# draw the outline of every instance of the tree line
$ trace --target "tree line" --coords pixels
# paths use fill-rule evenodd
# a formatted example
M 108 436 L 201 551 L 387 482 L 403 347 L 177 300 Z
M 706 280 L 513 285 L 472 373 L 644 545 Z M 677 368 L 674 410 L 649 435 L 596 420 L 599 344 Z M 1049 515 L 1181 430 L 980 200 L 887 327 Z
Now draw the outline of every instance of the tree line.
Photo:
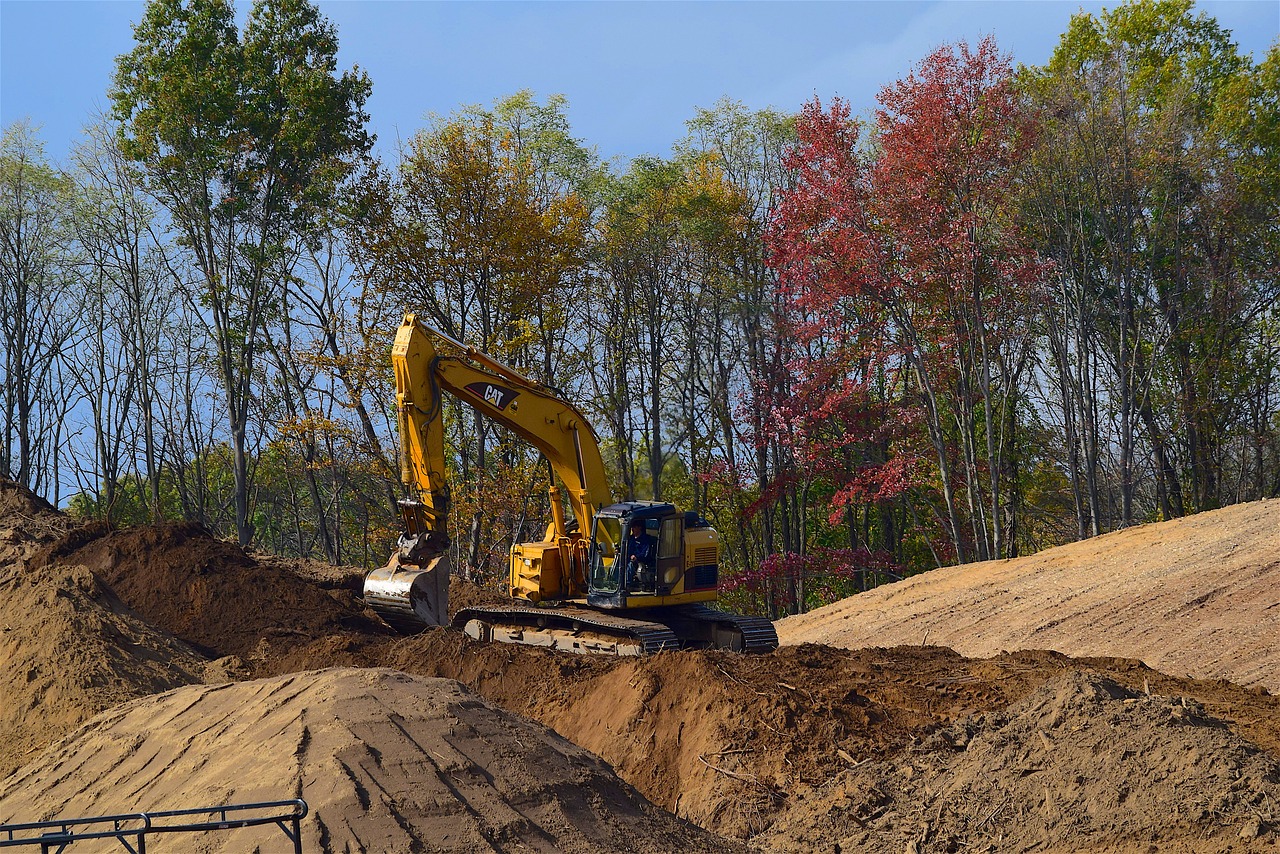
M 788 111 L 750 110 L 729 98 L 695 113 L 669 155 L 608 164 L 571 129 L 564 98 L 522 92 L 434 120 L 387 160 L 374 156 L 364 108 L 373 84 L 360 69 L 337 69 L 337 32 L 307 0 L 258 0 L 241 26 L 228 0 L 151 0 L 110 86 L 111 113 L 95 118 L 65 165 L 51 164 L 30 122 L 5 127 L 0 145 L 0 300 L 4 377 L 0 472 L 80 514 L 125 523 L 191 518 L 257 549 L 342 563 L 382 563 L 397 532 L 398 464 L 388 344 L 405 310 L 562 392 L 587 412 L 602 441 L 615 495 L 670 500 L 711 520 L 723 535 L 724 578 L 736 605 L 777 616 L 940 565 L 1015 556 L 1133 524 L 1280 494 L 1280 339 L 1280 44 L 1256 63 L 1187 0 L 1136 0 L 1100 15 L 1076 14 L 1045 66 L 1017 67 L 992 39 L 937 47 L 861 115 L 839 98 Z M 447 400 L 455 564 L 480 581 L 501 577 L 511 543 L 539 537 L 547 517 L 546 464 L 501 427 Z

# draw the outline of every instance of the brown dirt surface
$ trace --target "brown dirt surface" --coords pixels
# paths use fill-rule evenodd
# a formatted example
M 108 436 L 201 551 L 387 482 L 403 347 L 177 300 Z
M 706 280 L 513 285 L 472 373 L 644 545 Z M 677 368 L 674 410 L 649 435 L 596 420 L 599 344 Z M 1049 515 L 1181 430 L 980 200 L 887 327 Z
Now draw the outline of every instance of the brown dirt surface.
M 9 774 L 43 748 L 94 715 L 118 703 L 202 680 L 206 660 L 185 644 L 137 618 L 86 567 L 75 565 L 26 569 L 22 563 L 0 564 L 0 679 L 0 779 Z
M 502 605 L 509 604 L 510 599 L 495 591 L 484 588 L 474 583 L 455 577 L 450 578 L 448 612 L 451 619 L 458 610 L 469 607 L 479 607 L 489 605 Z
M 926 643 L 949 646 L 967 656 L 983 657 L 1018 649 L 1054 649 L 1073 656 L 1113 656 L 1135 658 L 1162 672 L 1260 686 L 1280 693 L 1280 498 L 1238 505 L 1185 518 L 1131 528 L 1017 559 L 965 565 L 928 572 L 777 623 L 783 644 L 817 643 L 848 648 Z
M 362 595 L 365 570 L 352 566 L 334 566 L 314 560 L 284 557 L 258 552 L 252 552 L 251 557 L 258 566 L 267 567 L 302 578 L 323 589 L 329 590 L 336 589 L 348 590 L 357 595 Z
M 326 581 L 318 571 L 300 575 L 301 561 L 259 562 L 234 544 L 215 539 L 198 523 L 174 523 L 113 530 L 103 525 L 88 526 L 51 545 L 31 559 L 32 565 L 82 564 L 113 589 L 122 601 L 149 623 L 171 633 L 212 658 L 235 656 L 252 666 L 285 654 L 295 646 L 345 631 L 371 635 L 391 633 L 372 612 L 365 610 L 343 575 L 331 575 Z
M 735 847 L 655 807 L 618 779 L 605 763 L 547 729 L 504 712 L 448 680 L 424 679 L 385 669 L 333 669 L 215 687 L 193 686 L 124 704 L 92 721 L 21 773 L 0 784 L 0 821 L 282 799 L 305 795 L 312 813 L 303 823 L 304 850 L 320 852 L 377 851 L 557 851 L 570 852 L 731 851 Z M 183 836 L 180 850 L 202 852 L 281 851 L 289 845 L 274 826 Z
M 692 651 L 635 659 L 577 656 L 521 647 L 478 643 L 453 631 L 435 630 L 393 642 L 340 647 L 339 660 L 457 679 L 504 708 L 544 724 L 603 758 L 651 801 L 720 834 L 745 839 L 794 813 L 806 815 L 821 789 L 856 761 L 912 762 L 913 751 L 962 719 L 1001 714 L 1042 687 L 1073 673 L 1099 674 L 1131 691 L 1190 697 L 1242 739 L 1280 756 L 1280 699 L 1222 681 L 1194 681 L 1161 675 L 1132 659 L 1071 659 L 1058 653 L 1025 651 L 983 660 L 968 659 L 946 648 L 840 649 L 811 645 L 784 648 L 767 657 Z M 320 644 L 294 650 L 293 667 L 324 667 L 331 649 Z
M 1267 831 L 1280 816 L 1280 761 L 1239 737 L 1195 700 L 1134 691 L 1100 675 L 1070 670 L 1001 712 L 977 715 L 940 729 L 905 756 L 859 762 L 838 774 L 809 796 L 809 805 L 793 809 L 754 844 L 770 852 L 889 852 L 1023 851 L 1143 854 L 1162 851 L 1211 852 L 1275 851 L 1275 837 Z
M 63 535 L 75 525 L 68 517 L 21 485 L 4 479 L 0 479 L 0 566 L 10 563 L 24 560 L 41 547 Z
M 590 657 L 475 642 L 453 630 L 434 629 L 412 637 L 395 636 L 357 601 L 359 571 L 248 555 L 193 525 L 113 531 L 100 525 L 76 529 L 18 564 L 0 564 L 0 617 L 21 631 L 0 632 L 0 650 L 13 664 L 1 676 L 0 743 L 47 744 L 108 704 L 189 681 L 226 682 L 333 667 L 392 668 L 418 676 L 457 679 L 489 702 L 539 723 L 600 757 L 650 801 L 721 835 L 749 840 L 760 850 L 962 851 L 967 850 L 1280 851 L 1273 764 L 1280 758 L 1280 700 L 1268 694 L 1276 643 L 1280 502 L 1260 503 L 1136 529 L 1015 561 L 943 570 L 859 596 L 815 620 L 837 645 L 796 643 L 805 618 L 784 621 L 779 631 L 791 644 L 766 657 L 692 651 L 635 659 Z M 262 741 L 199 742 L 212 765 L 242 764 L 250 776 L 271 743 L 253 724 L 275 713 L 274 698 L 247 694 L 219 729 Z M 302 796 L 325 799 L 355 777 L 311 751 L 316 763 Z M 153 722 L 160 747 L 135 786 L 154 787 L 187 768 L 162 769 L 165 726 Z M 470 850 L 479 826 L 474 818 L 453 817 L 453 850 Z M 451 607 L 492 600 L 494 594 L 454 581 Z M 117 686 L 88 703 L 71 695 L 103 684 Z M 1168 676 L 1135 659 L 1180 662 Z M 1050 640 L 1081 658 L 1026 647 Z M 21 693 L 32 667 L 40 674 L 35 693 Z M 43 815 L 71 802 L 34 800 Z M 37 762 L 19 774 L 28 781 L 44 773 Z M 491 775 L 517 773 L 493 758 Z M 344 749 L 337 737 L 315 751 Z M 40 721 L 38 738 L 21 728 Z

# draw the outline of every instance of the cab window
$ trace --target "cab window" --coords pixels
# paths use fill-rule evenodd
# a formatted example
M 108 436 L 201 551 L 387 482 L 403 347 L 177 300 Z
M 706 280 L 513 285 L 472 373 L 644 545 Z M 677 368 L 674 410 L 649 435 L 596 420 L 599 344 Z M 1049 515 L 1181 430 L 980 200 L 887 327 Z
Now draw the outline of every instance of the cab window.
M 678 557 L 682 554 L 681 542 L 682 528 L 681 520 L 676 518 L 662 520 L 658 546 L 658 559 L 666 559 Z
M 618 548 L 622 540 L 621 519 L 606 517 L 595 518 L 594 533 L 595 547 L 592 569 L 592 587 L 603 592 L 615 592 L 618 588 L 618 579 L 614 570 Z

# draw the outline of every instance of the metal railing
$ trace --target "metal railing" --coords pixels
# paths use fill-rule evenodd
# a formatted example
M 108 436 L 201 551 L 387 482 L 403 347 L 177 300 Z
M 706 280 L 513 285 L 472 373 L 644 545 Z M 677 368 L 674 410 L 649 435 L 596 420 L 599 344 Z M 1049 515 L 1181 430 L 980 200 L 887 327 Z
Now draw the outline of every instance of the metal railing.
M 256 803 L 234 804 L 189 809 L 54 820 L 30 823 L 0 824 L 0 848 L 24 846 L 40 848 L 42 854 L 61 854 L 72 843 L 93 839 L 115 839 L 131 854 L 146 854 L 147 837 L 156 835 L 226 830 L 275 824 L 292 843 L 294 854 L 302 854 L 300 824 L 309 811 L 306 802 L 300 799 Z M 202 821 L 175 822 L 176 819 L 192 818 L 198 816 L 208 817 Z M 244 815 L 256 811 L 264 814 Z M 285 807 L 291 808 L 288 812 L 280 812 Z

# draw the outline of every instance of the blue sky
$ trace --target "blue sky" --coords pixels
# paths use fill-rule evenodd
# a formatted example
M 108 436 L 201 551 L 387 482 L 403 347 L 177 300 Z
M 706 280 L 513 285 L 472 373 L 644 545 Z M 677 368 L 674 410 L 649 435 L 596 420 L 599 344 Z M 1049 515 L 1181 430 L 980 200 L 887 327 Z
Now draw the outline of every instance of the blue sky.
M 994 34 L 1000 47 L 1025 64 L 1045 62 L 1074 10 L 1100 11 L 1103 4 L 1041 0 L 945 0 L 941 2 L 473 2 L 424 2 L 420 0 L 321 0 L 320 8 L 338 27 L 343 68 L 357 63 L 372 76 L 371 124 L 384 154 L 428 124 L 428 114 L 447 114 L 463 104 L 484 104 L 522 89 L 566 95 L 574 133 L 606 159 L 668 153 L 696 107 L 707 107 L 726 95 L 750 106 L 794 111 L 813 96 L 843 95 L 858 112 L 871 108 L 879 88 L 899 78 L 937 44 Z M 39 125 L 50 157 L 63 159 L 91 115 L 109 105 L 106 95 L 115 56 L 132 48 L 131 24 L 139 18 L 144 4 L 131 0 L 0 0 L 0 126 L 27 116 Z M 1280 33 L 1280 0 L 1215 0 L 1197 5 L 1231 30 L 1242 48 L 1259 59 Z

